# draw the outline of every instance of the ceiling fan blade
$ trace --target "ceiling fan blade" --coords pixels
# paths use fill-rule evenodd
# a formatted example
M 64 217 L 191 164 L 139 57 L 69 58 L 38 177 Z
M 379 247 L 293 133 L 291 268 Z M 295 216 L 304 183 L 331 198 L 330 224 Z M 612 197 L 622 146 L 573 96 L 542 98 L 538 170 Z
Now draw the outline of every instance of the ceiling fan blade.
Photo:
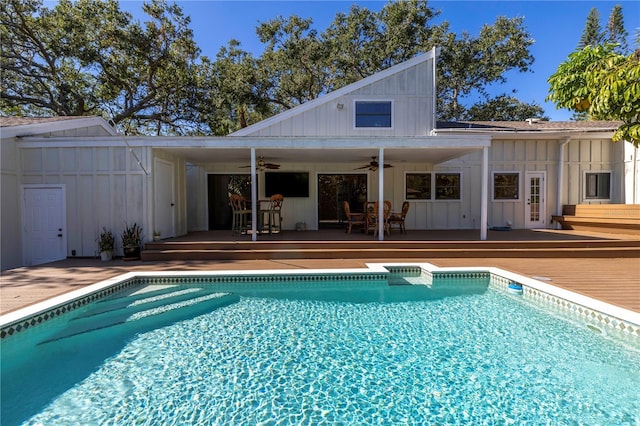
M 279 169 L 280 167 L 280 165 L 271 163 L 266 163 L 265 166 L 265 168 L 270 169 Z
M 389 168 L 394 167 L 392 165 L 388 164 L 384 164 L 384 168 Z
M 366 166 L 359 167 L 354 169 L 354 170 L 358 170 L 367 169 L 371 167 L 370 165 L 364 165 Z

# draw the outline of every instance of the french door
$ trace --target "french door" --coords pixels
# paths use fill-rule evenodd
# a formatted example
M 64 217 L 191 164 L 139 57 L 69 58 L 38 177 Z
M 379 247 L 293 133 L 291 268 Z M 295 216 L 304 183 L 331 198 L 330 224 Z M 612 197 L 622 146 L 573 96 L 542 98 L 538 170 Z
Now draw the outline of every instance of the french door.
M 525 210 L 525 228 L 542 228 L 546 227 L 546 185 L 545 172 L 527 172 L 525 177 L 526 187 L 525 199 L 526 203 Z
M 353 174 L 318 174 L 318 227 L 321 229 L 343 226 L 345 222 L 345 217 L 343 205 L 343 201 L 348 201 L 350 205 L 350 209 L 355 212 L 364 211 L 364 204 L 367 199 L 367 174 L 355 173 Z

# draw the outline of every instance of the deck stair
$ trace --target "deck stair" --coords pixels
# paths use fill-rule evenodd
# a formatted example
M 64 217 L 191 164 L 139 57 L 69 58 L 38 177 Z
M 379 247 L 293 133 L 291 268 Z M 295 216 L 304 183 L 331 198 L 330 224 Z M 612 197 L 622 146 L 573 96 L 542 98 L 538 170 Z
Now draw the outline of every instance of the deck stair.
M 521 257 L 525 258 L 538 257 L 640 257 L 640 240 L 592 239 L 583 240 L 539 241 L 300 241 L 170 241 L 147 243 L 142 254 L 142 261 L 195 260 L 248 260 L 303 259 L 406 258 L 438 258 L 473 257 L 477 258 L 500 257 Z
M 106 299 L 96 303 L 70 320 L 68 325 L 58 332 L 41 343 L 47 343 L 85 334 L 93 331 L 109 329 L 114 327 L 128 325 L 128 332 L 137 332 L 144 331 L 152 323 L 168 324 L 185 319 L 229 305 L 238 301 L 240 297 L 233 294 L 216 292 L 200 287 L 180 287 L 172 285 L 148 286 L 143 291 L 114 299 Z

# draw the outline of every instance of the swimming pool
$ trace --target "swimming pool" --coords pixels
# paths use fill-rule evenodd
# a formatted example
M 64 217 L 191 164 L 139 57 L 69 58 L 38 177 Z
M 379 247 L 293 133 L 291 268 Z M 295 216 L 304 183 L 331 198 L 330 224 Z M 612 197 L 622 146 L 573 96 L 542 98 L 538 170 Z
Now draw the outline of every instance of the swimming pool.
M 640 351 L 632 338 L 626 343 L 610 338 L 606 327 L 563 314 L 505 289 L 510 280 L 475 271 L 438 273 L 423 269 L 389 267 L 391 273 L 380 268 L 367 274 L 351 273 L 264 279 L 258 273 L 174 280 L 152 275 L 124 287 L 110 297 L 94 301 L 48 321 L 47 326 L 22 331 L 2 344 L 2 424 L 261 424 L 369 424 L 373 423 L 430 424 L 636 424 L 640 414 L 638 398 Z

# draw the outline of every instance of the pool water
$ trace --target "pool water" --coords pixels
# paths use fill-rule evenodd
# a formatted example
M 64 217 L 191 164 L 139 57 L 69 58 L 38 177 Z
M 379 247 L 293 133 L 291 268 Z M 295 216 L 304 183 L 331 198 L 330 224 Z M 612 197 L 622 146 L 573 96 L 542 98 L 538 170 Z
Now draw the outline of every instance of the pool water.
M 143 294 L 92 305 L 55 322 L 50 331 L 27 332 L 2 349 L 2 424 L 84 425 L 99 424 L 574 424 L 637 425 L 640 421 L 640 350 L 618 343 L 588 328 L 530 306 L 519 296 L 488 288 L 488 279 L 462 280 L 449 279 L 438 285 L 401 285 L 367 290 L 342 288 L 222 292 L 214 286 L 187 298 L 193 289 L 180 286 L 182 303 L 167 295 L 167 289 L 149 289 Z M 144 310 L 123 314 L 118 307 L 146 304 L 153 297 L 154 315 L 146 315 Z M 198 304 L 183 302 L 201 297 Z

